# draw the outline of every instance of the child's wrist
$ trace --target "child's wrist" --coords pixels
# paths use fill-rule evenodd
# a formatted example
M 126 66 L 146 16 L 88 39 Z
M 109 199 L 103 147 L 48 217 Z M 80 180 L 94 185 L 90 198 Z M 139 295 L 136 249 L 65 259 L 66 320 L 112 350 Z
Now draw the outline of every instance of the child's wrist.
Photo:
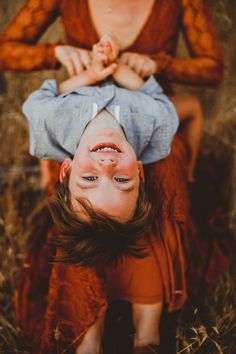
M 87 85 L 92 85 L 98 82 L 99 80 L 96 75 L 91 68 L 87 68 L 85 71 L 86 78 L 88 81 Z

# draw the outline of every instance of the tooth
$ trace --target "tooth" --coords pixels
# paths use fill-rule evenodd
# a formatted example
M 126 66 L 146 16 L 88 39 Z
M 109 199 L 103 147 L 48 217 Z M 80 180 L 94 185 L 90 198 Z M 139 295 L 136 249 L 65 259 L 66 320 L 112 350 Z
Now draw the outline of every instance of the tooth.
M 104 152 L 109 151 L 118 152 L 118 150 L 114 148 L 110 147 L 102 147 L 104 148 L 99 148 L 94 151 L 99 152 Z

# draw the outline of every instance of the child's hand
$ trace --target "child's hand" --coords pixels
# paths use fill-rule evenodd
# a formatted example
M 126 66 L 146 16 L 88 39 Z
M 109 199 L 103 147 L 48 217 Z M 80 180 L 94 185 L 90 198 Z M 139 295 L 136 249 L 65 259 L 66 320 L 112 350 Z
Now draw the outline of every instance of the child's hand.
M 112 63 L 108 65 L 109 61 L 108 57 L 103 51 L 100 44 L 99 43 L 93 46 L 93 58 L 91 63 L 87 70 L 88 75 L 90 78 L 92 83 L 95 83 L 99 81 L 103 80 L 113 73 L 117 67 L 117 63 Z
M 98 62 L 98 61 L 105 66 L 109 64 L 109 58 L 107 53 L 105 53 L 104 48 L 101 42 L 96 43 L 98 44 L 93 45 L 92 50 L 92 61 Z
M 104 54 L 106 54 L 108 58 L 109 63 L 110 63 L 116 60 L 120 51 L 120 45 L 116 37 L 113 35 L 109 33 L 107 33 L 103 35 L 98 43 Z

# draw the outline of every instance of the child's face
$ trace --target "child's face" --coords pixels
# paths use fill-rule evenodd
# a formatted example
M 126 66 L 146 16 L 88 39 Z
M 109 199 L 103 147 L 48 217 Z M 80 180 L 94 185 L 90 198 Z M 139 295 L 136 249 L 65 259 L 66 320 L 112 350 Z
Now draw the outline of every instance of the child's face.
M 78 198 L 84 198 L 88 200 L 95 210 L 99 209 L 111 217 L 115 218 L 122 222 L 127 221 L 132 218 L 136 205 L 139 188 L 139 171 L 141 171 L 141 163 L 137 161 L 136 155 L 132 147 L 127 141 L 121 129 L 112 129 L 112 127 L 104 128 L 104 122 L 99 127 L 99 123 L 90 129 L 87 128 L 80 141 L 73 160 L 66 159 L 62 166 L 62 180 L 63 178 L 63 168 L 65 173 L 70 166 L 71 168 L 69 183 L 69 188 L 71 196 L 72 207 L 79 212 L 79 208 Z

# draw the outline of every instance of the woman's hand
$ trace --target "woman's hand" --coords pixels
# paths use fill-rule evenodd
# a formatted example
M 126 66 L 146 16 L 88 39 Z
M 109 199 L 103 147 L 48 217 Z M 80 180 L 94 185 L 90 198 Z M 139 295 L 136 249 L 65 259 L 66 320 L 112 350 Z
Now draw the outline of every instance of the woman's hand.
M 72 77 L 79 74 L 88 67 L 91 61 L 91 51 L 66 45 L 59 45 L 55 47 L 55 55 L 57 59 L 60 63 L 66 67 L 69 76 Z
M 137 53 L 129 52 L 125 52 L 121 55 L 120 59 L 122 62 L 126 64 L 132 69 L 139 75 L 143 78 L 149 76 L 157 72 L 157 66 L 155 61 L 147 56 L 148 55 L 144 55 Z

